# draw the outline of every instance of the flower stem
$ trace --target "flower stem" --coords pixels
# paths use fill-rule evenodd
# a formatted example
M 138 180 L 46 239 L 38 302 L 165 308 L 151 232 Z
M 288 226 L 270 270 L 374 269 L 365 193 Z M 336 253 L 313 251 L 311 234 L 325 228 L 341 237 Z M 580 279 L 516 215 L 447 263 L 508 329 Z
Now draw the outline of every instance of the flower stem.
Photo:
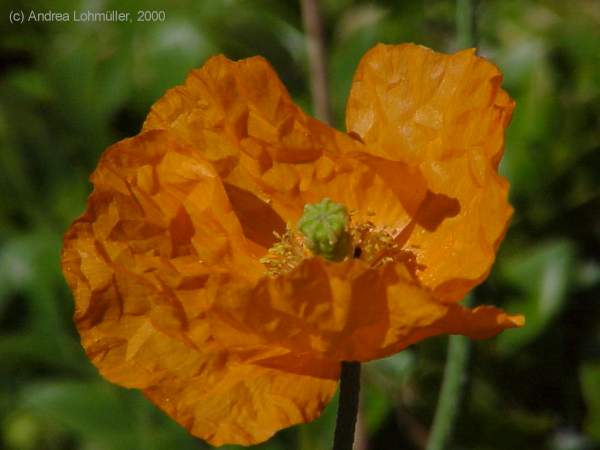
M 331 123 L 331 111 L 329 101 L 327 73 L 327 65 L 320 12 L 319 12 L 319 0 L 300 0 L 307 43 L 307 48 L 310 77 L 312 99 L 314 108 L 315 116 L 319 119 L 327 123 Z
M 477 0 L 456 0 L 456 35 L 457 47 L 460 49 L 476 47 L 478 39 L 477 32 L 477 22 L 476 18 L 477 12 Z
M 472 347 L 471 340 L 463 336 L 454 335 L 449 337 L 447 357 L 442 386 L 434 418 L 427 445 L 426 450 L 443 450 L 448 448 L 451 442 L 453 433 L 464 399 L 469 377 L 468 368 L 471 357 Z M 472 304 L 472 297 L 467 297 L 464 303 L 467 307 Z
M 340 390 L 338 409 L 334 440 L 333 450 L 352 450 L 353 446 L 356 422 L 358 410 L 360 387 L 360 377 L 361 367 L 360 362 L 342 362 Z
M 433 422 L 427 444 L 426 450 L 444 450 L 449 447 L 457 420 L 463 403 L 468 382 L 468 368 L 472 350 L 471 340 L 463 336 L 454 335 L 449 337 L 447 357 L 442 386 Z M 476 14 L 477 0 L 456 0 L 456 9 L 457 45 L 459 49 L 477 47 L 477 19 Z M 469 295 L 464 302 L 465 306 L 473 305 L 473 297 Z

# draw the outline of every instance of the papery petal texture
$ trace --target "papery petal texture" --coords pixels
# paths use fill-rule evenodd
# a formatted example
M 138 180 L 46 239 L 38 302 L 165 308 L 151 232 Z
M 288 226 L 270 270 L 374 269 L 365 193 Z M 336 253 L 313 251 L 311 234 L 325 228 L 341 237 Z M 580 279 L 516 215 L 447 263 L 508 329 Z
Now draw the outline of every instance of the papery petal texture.
M 85 351 L 104 377 L 123 386 L 141 389 L 148 398 L 195 435 L 215 445 L 261 443 L 282 428 L 316 418 L 334 394 L 342 361 L 366 361 L 391 355 L 427 337 L 443 334 L 463 334 L 476 339 L 488 338 L 505 329 L 523 325 L 523 316 L 509 315 L 491 305 L 468 309 L 455 303 L 488 274 L 512 211 L 507 199 L 508 184 L 498 173 L 505 131 L 514 103 L 500 87 L 501 76 L 497 68 L 469 50 L 447 56 L 413 45 L 378 46 L 365 55 L 357 70 L 347 108 L 347 135 L 306 115 L 294 102 L 270 65 L 260 56 L 235 62 L 218 55 L 188 76 L 184 84 L 168 91 L 152 108 L 139 135 L 109 147 L 91 178 L 94 187 L 86 210 L 65 235 L 61 266 L 76 300 L 75 319 Z M 304 252 L 296 265 L 273 275 L 262 261 L 288 227 L 295 227 L 306 204 L 319 202 L 326 197 L 352 211 L 351 223 L 366 225 L 395 244 L 392 255 L 374 262 L 362 257 L 358 243 L 345 260 L 336 263 Z
M 145 130 L 154 128 L 171 129 L 183 138 L 203 149 L 203 156 L 214 164 L 223 180 L 226 190 L 248 238 L 265 249 L 274 244 L 272 231 L 282 232 L 286 223 L 295 223 L 301 217 L 305 203 L 319 202 L 326 195 L 358 212 L 358 219 L 368 210 L 377 211 L 373 221 L 390 226 L 405 227 L 416 213 L 427 193 L 426 181 L 417 168 L 371 155 L 366 152 L 363 144 L 307 115 L 293 103 L 287 91 L 269 64 L 261 56 L 234 62 L 218 55 L 211 59 L 200 69 L 191 72 L 184 85 L 172 89 L 154 105 L 144 125 Z
M 124 386 L 143 389 L 147 396 L 193 433 L 216 445 L 227 443 L 251 444 L 265 440 L 282 427 L 314 419 L 335 392 L 340 363 L 308 357 L 298 359 L 286 349 L 272 346 L 227 348 L 215 340 L 207 315 L 224 286 L 252 286 L 262 274 L 263 266 L 252 257 L 241 227 L 232 210 L 221 182 L 213 168 L 196 150 L 166 131 L 151 131 L 119 143 L 107 150 L 92 177 L 94 188 L 85 214 L 75 222 L 65 237 L 62 261 L 65 274 L 76 299 L 75 321 L 88 355 L 106 378 Z
M 377 269 L 370 268 L 357 259 L 334 263 L 316 257 L 306 261 L 293 272 L 275 279 L 264 278 L 252 289 L 239 288 L 236 292 L 219 299 L 211 312 L 218 338 L 232 346 L 250 342 L 256 345 L 274 344 L 296 353 L 314 354 L 322 358 L 343 361 L 366 361 L 391 355 L 424 338 L 442 334 L 463 334 L 475 339 L 489 338 L 505 329 L 521 326 L 523 319 L 520 315 L 511 316 L 494 307 L 480 307 L 472 310 L 453 304 L 444 304 L 414 279 L 403 262 L 393 263 Z
M 427 181 L 429 192 L 405 237 L 406 247 L 415 253 L 422 270 L 419 275 L 421 282 L 435 291 L 437 296 L 447 301 L 461 300 L 468 290 L 485 279 L 492 265 L 497 247 L 504 235 L 513 210 L 507 200 L 508 183 L 497 172 L 504 145 L 504 132 L 510 120 L 514 102 L 500 87 L 502 76 L 497 67 L 474 54 L 474 50 L 465 50 L 452 55 L 441 54 L 415 44 L 387 45 L 380 44 L 368 52 L 362 59 L 355 74 L 346 110 L 346 124 L 349 132 L 359 136 L 364 141 L 370 152 L 418 168 Z

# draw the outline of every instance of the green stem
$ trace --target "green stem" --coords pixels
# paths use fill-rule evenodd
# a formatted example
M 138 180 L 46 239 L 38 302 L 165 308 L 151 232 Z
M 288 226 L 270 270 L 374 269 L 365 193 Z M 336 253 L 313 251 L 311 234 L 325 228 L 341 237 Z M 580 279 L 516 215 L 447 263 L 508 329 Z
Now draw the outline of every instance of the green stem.
M 468 368 L 472 350 L 472 342 L 464 336 L 449 336 L 447 358 L 442 386 L 427 445 L 426 450 L 444 450 L 449 447 L 465 395 L 469 377 Z M 477 47 L 477 0 L 456 0 L 456 7 L 457 45 L 459 49 Z M 464 303 L 466 307 L 472 305 L 473 297 L 467 297 Z
M 327 67 L 326 51 L 322 26 L 322 20 L 319 9 L 319 0 L 300 0 L 306 39 L 312 98 L 315 115 L 318 119 L 327 123 L 331 123 L 331 111 L 328 88 Z
M 449 337 L 447 357 L 442 386 L 436 410 L 427 445 L 426 450 L 444 450 L 449 448 L 454 430 L 463 404 L 469 377 L 468 369 L 472 351 L 471 340 L 463 336 L 454 335 Z M 465 306 L 469 306 L 473 303 L 471 296 L 465 300 Z
M 477 0 L 456 0 L 456 35 L 457 45 L 459 49 L 476 47 L 478 42 L 476 17 L 477 13 Z
M 352 450 L 353 446 L 359 400 L 360 386 L 360 377 L 361 367 L 360 362 L 342 362 L 342 367 L 340 381 L 340 391 L 337 418 L 334 439 L 333 450 Z

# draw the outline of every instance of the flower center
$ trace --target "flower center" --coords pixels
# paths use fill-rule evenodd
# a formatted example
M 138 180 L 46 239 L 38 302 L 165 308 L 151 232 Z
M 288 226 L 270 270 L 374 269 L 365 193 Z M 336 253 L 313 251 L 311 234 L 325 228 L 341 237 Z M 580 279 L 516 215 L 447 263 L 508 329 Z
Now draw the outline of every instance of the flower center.
M 377 226 L 372 221 L 353 222 L 352 217 L 355 213 L 347 211 L 345 206 L 325 198 L 319 203 L 305 205 L 304 213 L 295 228 L 289 224 L 283 236 L 274 231 L 277 241 L 268 251 L 267 255 L 260 260 L 267 270 L 267 274 L 274 277 L 290 272 L 304 260 L 314 255 L 318 255 L 331 261 L 341 261 L 353 258 L 362 260 L 374 268 L 394 260 L 402 253 L 400 246 L 394 242 L 393 229 Z
M 349 251 L 350 238 L 347 227 L 349 220 L 348 212 L 343 204 L 332 202 L 329 198 L 325 198 L 319 203 L 305 205 L 303 216 L 299 220 L 297 228 L 304 237 L 305 244 L 314 254 L 319 255 L 329 260 L 340 261 L 346 257 Z

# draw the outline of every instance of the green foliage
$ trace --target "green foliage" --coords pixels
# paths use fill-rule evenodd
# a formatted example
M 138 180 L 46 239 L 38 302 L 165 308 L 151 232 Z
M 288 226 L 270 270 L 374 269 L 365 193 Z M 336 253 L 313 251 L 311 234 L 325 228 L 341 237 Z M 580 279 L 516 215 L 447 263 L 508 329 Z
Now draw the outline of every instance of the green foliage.
M 205 448 L 136 392 L 112 386 L 99 377 L 81 349 L 72 321 L 73 304 L 58 265 L 62 232 L 83 209 L 91 185 L 86 181 L 103 150 L 114 141 L 137 133 L 152 102 L 215 52 L 237 59 L 261 53 L 273 64 L 299 105 L 311 110 L 305 40 L 298 3 L 269 0 L 228 0 L 161 2 L 156 0 L 88 2 L 69 0 L 35 2 L 37 10 L 70 11 L 95 5 L 108 11 L 165 10 L 166 21 L 150 23 L 46 23 L 11 25 L 7 19 L 9 10 L 32 8 L 17 0 L 3 2 L 0 47 L 4 69 L 0 78 L 0 448 L 10 450 L 160 450 Z M 600 133 L 600 3 L 592 0 L 492 0 L 479 3 L 480 53 L 496 62 L 505 75 L 504 86 L 517 102 L 501 169 L 510 182 L 515 214 L 490 279 L 475 293 L 478 300 L 527 315 L 527 326 L 476 345 L 468 403 L 455 440 L 457 448 L 477 450 L 517 449 L 592 450 L 600 445 Z M 417 42 L 445 52 L 456 50 L 454 1 L 326 0 L 322 2 L 334 122 L 343 130 L 345 102 L 356 65 L 364 52 L 377 42 Z M 445 338 L 430 340 L 389 358 L 364 365 L 360 433 L 371 449 L 421 448 L 432 418 L 444 363 Z M 257 449 L 267 450 L 331 448 L 336 399 L 315 422 L 283 431 Z
M 587 361 L 581 364 L 580 373 L 583 396 L 584 396 L 588 410 L 588 414 L 585 423 L 585 430 L 595 439 L 600 440 L 600 361 Z
M 501 334 L 497 339 L 498 349 L 504 353 L 509 354 L 520 351 L 522 347 L 532 341 L 547 328 L 550 323 L 561 311 L 567 298 L 569 282 L 573 275 L 573 265 L 575 258 L 572 244 L 568 241 L 556 241 L 536 246 L 529 250 L 523 249 L 518 253 L 499 262 L 499 269 L 506 279 L 507 286 L 515 289 L 515 293 L 506 296 L 506 307 L 510 310 L 518 310 L 527 317 L 527 326 L 508 333 Z

